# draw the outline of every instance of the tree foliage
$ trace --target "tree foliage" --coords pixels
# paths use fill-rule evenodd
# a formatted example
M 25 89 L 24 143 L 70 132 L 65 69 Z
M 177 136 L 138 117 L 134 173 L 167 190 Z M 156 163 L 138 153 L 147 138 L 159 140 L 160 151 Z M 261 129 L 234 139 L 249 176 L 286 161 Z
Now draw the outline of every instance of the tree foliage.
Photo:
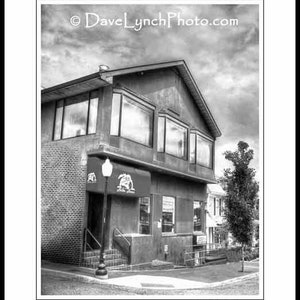
M 254 180 L 255 174 L 254 169 L 249 168 L 249 164 L 253 158 L 254 153 L 252 149 L 249 149 L 249 145 L 245 142 L 241 141 L 238 144 L 238 148 L 235 152 L 227 151 L 224 154 L 226 159 L 232 162 L 234 167 L 234 170 L 228 169 L 224 170 L 223 184 L 226 188 L 227 193 L 225 199 L 226 208 L 225 209 L 225 218 L 228 224 L 229 230 L 237 241 L 243 245 L 249 244 L 252 240 L 255 205 L 257 201 L 259 187 L 257 181 Z

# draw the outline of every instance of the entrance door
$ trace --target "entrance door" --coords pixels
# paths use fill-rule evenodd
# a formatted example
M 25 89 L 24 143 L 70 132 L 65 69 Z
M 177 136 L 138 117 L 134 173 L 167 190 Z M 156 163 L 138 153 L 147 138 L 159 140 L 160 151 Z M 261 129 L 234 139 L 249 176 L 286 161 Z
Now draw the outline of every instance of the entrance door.
M 103 202 L 103 198 L 104 198 L 102 194 L 94 193 L 89 192 L 89 196 L 88 213 L 87 223 L 87 227 L 98 241 L 100 244 L 101 242 L 101 232 L 102 224 Z M 106 230 L 105 236 L 106 240 L 106 247 L 108 246 L 107 242 L 109 238 L 108 236 L 109 230 L 109 221 L 110 202 L 111 204 L 110 198 L 108 198 L 107 207 Z M 99 249 L 99 247 L 93 238 L 89 235 L 87 235 L 87 241 L 92 248 L 95 249 Z

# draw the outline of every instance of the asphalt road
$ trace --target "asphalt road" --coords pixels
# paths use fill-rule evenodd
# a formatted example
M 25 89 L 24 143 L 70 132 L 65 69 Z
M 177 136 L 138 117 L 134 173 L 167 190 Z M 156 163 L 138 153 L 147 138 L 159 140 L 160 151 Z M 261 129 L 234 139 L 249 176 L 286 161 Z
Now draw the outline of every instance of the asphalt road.
M 72 278 L 66 275 L 46 272 L 42 272 L 42 277 L 41 294 L 44 295 L 123 295 L 196 295 L 258 295 L 259 285 L 258 278 L 249 279 L 233 284 L 204 289 L 182 290 L 160 290 L 144 289 L 128 288 L 97 283 L 86 282 L 82 281 L 77 278 Z

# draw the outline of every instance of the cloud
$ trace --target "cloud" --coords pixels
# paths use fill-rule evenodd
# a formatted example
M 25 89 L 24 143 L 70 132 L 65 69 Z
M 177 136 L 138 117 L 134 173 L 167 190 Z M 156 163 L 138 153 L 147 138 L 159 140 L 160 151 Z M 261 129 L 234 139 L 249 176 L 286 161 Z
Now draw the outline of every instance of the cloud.
M 41 41 L 42 85 L 48 87 L 98 71 L 98 64 L 105 64 L 114 68 L 179 59 L 185 59 L 203 95 L 221 130 L 223 135 L 217 142 L 216 153 L 216 172 L 220 172 L 227 162 L 221 154 L 222 150 L 233 149 L 241 139 L 249 143 L 257 155 L 253 162 L 254 166 L 258 169 L 259 150 L 258 146 L 259 98 L 259 16 L 257 5 L 42 5 Z M 136 18 L 152 18 L 157 17 L 160 11 L 164 15 L 168 12 L 180 13 L 183 19 L 198 17 L 211 20 L 215 18 L 236 18 L 239 22 L 238 27 L 196 26 L 177 26 L 173 23 L 172 28 L 160 27 L 146 27 L 139 31 L 135 31 L 116 26 L 97 26 L 87 29 L 82 26 L 75 27 L 70 24 L 70 18 L 75 15 L 80 16 L 83 21 L 86 12 L 93 12 L 104 18 L 121 18 L 126 11 L 128 18 L 128 22 L 133 23 Z

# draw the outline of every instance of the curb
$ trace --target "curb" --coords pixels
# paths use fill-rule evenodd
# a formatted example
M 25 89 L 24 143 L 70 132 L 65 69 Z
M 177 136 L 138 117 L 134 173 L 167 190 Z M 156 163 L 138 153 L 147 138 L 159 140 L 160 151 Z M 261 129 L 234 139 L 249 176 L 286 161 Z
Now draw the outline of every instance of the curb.
M 93 283 L 102 284 L 127 288 L 138 290 L 150 289 L 154 289 L 151 287 L 135 287 L 124 285 L 107 282 L 107 281 L 95 278 L 87 275 L 77 274 L 70 272 L 57 270 L 45 268 L 41 268 L 42 272 L 43 271 L 60 275 L 65 275 L 82 280 L 84 282 L 89 283 Z M 190 287 L 180 288 L 176 287 L 172 288 L 168 288 L 167 290 L 178 290 L 182 289 L 189 290 L 205 288 L 209 288 L 232 284 L 240 282 L 244 280 L 255 278 L 259 276 L 259 272 L 254 273 L 243 276 L 237 277 L 222 281 L 210 283 L 198 282 L 190 280 L 190 281 L 195 283 L 195 287 Z M 157 288 L 160 289 L 162 288 Z

